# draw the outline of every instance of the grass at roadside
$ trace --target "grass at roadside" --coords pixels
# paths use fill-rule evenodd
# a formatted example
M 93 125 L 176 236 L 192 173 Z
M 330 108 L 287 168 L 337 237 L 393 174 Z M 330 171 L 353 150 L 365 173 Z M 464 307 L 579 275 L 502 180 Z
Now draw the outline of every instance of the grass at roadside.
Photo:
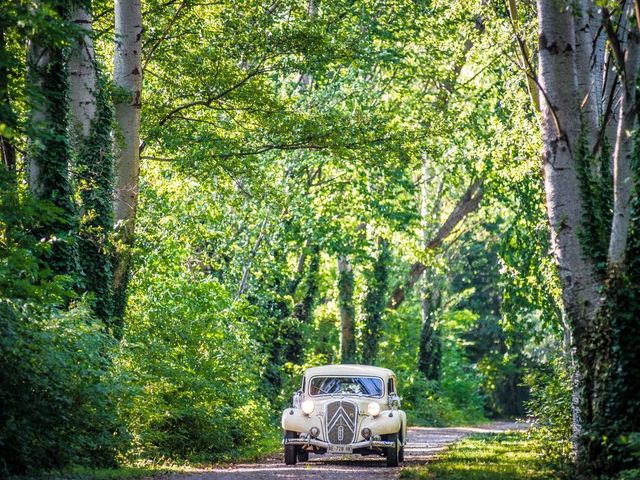
M 541 456 L 538 441 L 530 439 L 525 432 L 509 432 L 501 434 L 488 434 L 473 436 L 466 439 L 446 450 L 440 458 L 422 467 L 403 469 L 400 474 L 400 478 L 414 480 L 545 480 L 557 478 L 551 468 L 546 464 Z

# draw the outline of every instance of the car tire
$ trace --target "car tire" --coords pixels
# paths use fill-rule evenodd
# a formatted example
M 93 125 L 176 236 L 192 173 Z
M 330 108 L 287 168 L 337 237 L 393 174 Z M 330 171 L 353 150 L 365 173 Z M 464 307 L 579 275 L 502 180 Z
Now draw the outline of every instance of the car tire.
M 400 459 L 400 444 L 397 433 L 393 434 L 388 434 L 386 440 L 389 441 L 394 442 L 394 446 L 386 448 L 386 461 L 387 467 L 398 467 Z
M 297 445 L 284 445 L 284 459 L 286 465 L 295 465 L 297 462 Z M 285 438 L 293 438 L 297 437 L 296 432 L 290 431 L 285 431 Z
M 309 453 L 308 451 L 300 450 L 297 453 L 297 461 L 300 462 L 307 462 L 309 459 Z

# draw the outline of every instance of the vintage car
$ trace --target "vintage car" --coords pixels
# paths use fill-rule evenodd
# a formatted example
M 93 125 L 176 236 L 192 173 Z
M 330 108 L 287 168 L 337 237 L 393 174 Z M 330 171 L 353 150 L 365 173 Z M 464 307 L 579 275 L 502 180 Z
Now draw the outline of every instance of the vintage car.
M 407 441 L 407 429 L 406 414 L 400 409 L 400 399 L 397 393 L 395 373 L 388 369 L 363 365 L 329 365 L 307 369 L 303 376 L 301 389 L 293 396 L 293 406 L 283 411 L 282 421 L 285 461 L 286 465 L 294 465 L 298 461 L 307 461 L 310 453 L 319 454 L 332 453 L 347 454 L 378 455 L 386 457 L 387 466 L 394 467 L 403 461 L 404 447 Z

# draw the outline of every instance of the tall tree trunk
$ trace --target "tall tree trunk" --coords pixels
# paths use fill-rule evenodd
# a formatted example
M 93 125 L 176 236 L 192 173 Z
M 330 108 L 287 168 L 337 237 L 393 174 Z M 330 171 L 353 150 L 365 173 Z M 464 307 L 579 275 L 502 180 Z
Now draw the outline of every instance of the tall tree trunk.
M 80 263 L 84 274 L 84 286 L 86 291 L 93 293 L 95 300 L 94 310 L 97 316 L 103 320 L 117 337 L 120 332 L 116 325 L 112 325 L 113 303 L 112 247 L 109 239 L 113 228 L 112 185 L 113 181 L 111 143 L 111 129 L 112 113 L 107 93 L 100 75 L 93 45 L 92 17 L 89 11 L 82 7 L 71 12 L 70 19 L 83 31 L 72 49 L 68 62 L 69 68 L 71 127 L 71 138 L 76 157 L 75 162 L 81 212 L 78 243 Z
M 340 256 L 337 263 L 338 269 L 338 302 L 340 314 L 341 334 L 340 348 L 341 356 L 341 363 L 356 363 L 355 319 L 355 310 L 353 302 L 354 286 L 354 276 L 351 263 L 349 261 L 347 256 Z
M 624 69 L 621 81 L 621 103 L 619 111 L 616 139 L 613 156 L 614 203 L 610 242 L 608 255 L 610 266 L 619 269 L 624 261 L 629 231 L 633 183 L 632 172 L 632 156 L 634 144 L 631 138 L 637 127 L 638 108 L 637 103 L 637 92 L 638 70 L 640 66 L 640 38 L 637 24 L 631 21 L 634 15 L 633 2 L 628 1 L 626 17 L 627 21 L 627 33 L 624 44 L 624 55 L 621 60 Z
M 634 9 L 638 2 L 624 1 L 615 19 L 605 6 L 595 16 L 593 3 L 586 0 L 573 4 L 573 11 L 557 0 L 538 0 L 540 75 L 543 97 L 542 102 L 545 186 L 553 249 L 559 268 L 564 309 L 571 328 L 571 339 L 576 368 L 574 379 L 574 434 L 577 469 L 579 478 L 591 478 L 603 474 L 613 475 L 624 468 L 638 467 L 639 461 L 631 455 L 624 439 L 640 428 L 640 401 L 637 396 L 640 380 L 638 343 L 640 339 L 640 325 L 637 299 L 640 292 L 640 279 L 635 272 L 640 246 L 640 231 L 637 218 L 638 198 L 632 182 L 638 178 L 635 144 L 637 126 L 636 90 L 640 60 L 640 44 Z M 586 34 L 587 30 L 594 32 L 606 32 L 609 54 L 601 61 L 600 41 Z M 595 107 L 587 96 L 602 77 L 603 91 L 608 98 L 596 99 Z M 600 123 L 594 129 L 592 113 L 602 105 Z M 613 200 L 612 219 L 604 207 L 594 208 L 595 204 L 603 201 L 606 205 Z M 613 147 L 613 156 L 609 157 L 608 149 L 598 145 L 604 137 Z M 592 168 L 595 154 L 601 155 L 600 169 Z M 610 168 L 613 173 L 613 187 L 610 178 Z
M 308 257 L 308 264 L 307 271 L 302 282 L 302 299 L 294 306 L 294 316 L 303 324 L 310 324 L 313 319 L 313 311 L 317 298 L 319 290 L 320 251 L 318 244 L 314 244 L 309 247 L 311 251 Z
M 561 267 L 560 276 L 564 286 L 563 292 L 565 307 L 568 315 L 584 326 L 596 311 L 599 301 L 593 269 L 582 253 L 577 232 L 581 231 L 583 212 L 581 203 L 575 200 L 581 197 L 576 161 L 573 156 L 578 148 L 578 139 L 581 132 L 577 77 L 575 63 L 575 43 L 572 12 L 565 9 L 560 10 L 556 0 L 539 0 L 540 20 L 540 67 L 541 85 L 546 94 L 542 104 L 545 187 L 553 250 Z
M 430 285 L 428 291 L 423 291 L 423 296 L 421 300 L 422 314 L 422 326 L 420 340 L 418 359 L 418 370 L 422 372 L 427 380 L 439 380 L 442 352 L 442 342 L 434 326 L 434 322 L 436 313 L 440 307 L 441 298 L 439 289 L 434 286 Z
M 0 19 L 0 124 L 4 124 L 4 130 L 0 132 L 0 154 L 2 162 L 10 177 L 14 177 L 16 166 L 16 151 L 11 136 L 11 130 L 15 128 L 16 124 L 16 116 L 12 108 L 9 93 L 9 71 L 7 66 L 10 59 L 6 47 L 5 28 Z
M 543 154 L 545 187 L 553 250 L 557 261 L 560 266 L 559 273 L 563 288 L 563 302 L 566 313 L 575 332 L 573 340 L 577 348 L 586 342 L 587 330 L 598 306 L 599 298 L 596 288 L 595 273 L 591 265 L 583 255 L 578 234 L 582 227 L 583 209 L 580 200 L 581 193 L 574 153 L 578 151 L 578 141 L 581 129 L 575 51 L 575 38 L 572 12 L 560 8 L 555 0 L 539 0 L 540 83 L 545 94 L 542 104 L 543 129 L 542 133 L 544 148 Z M 590 394 L 581 390 L 580 383 L 574 386 L 574 403 L 582 404 L 581 396 Z M 574 437 L 576 441 L 582 434 L 582 423 L 574 423 Z M 580 413 L 574 412 L 574 421 L 581 422 Z M 580 382 L 580 372 L 575 372 L 574 381 Z
M 45 239 L 52 246 L 44 255 L 44 259 L 55 274 L 72 275 L 79 273 L 79 267 L 75 234 L 77 230 L 77 219 L 69 179 L 70 152 L 68 134 L 68 76 L 62 45 L 44 42 L 44 35 L 39 35 L 30 43 L 28 58 L 28 78 L 34 92 L 29 99 L 30 112 L 28 165 L 29 169 L 29 189 L 33 196 L 52 205 L 58 210 L 58 214 L 41 219 L 32 231 L 37 237 Z M 58 12 L 62 17 L 66 13 L 60 7 Z
M 117 129 L 114 152 L 115 172 L 115 194 L 114 207 L 115 225 L 118 242 L 114 265 L 114 277 L 115 313 L 119 318 L 123 317 L 126 304 L 126 293 L 131 263 L 131 250 L 134 240 L 136 213 L 138 199 L 139 157 L 140 140 L 139 136 L 142 86 L 141 48 L 142 28 L 141 0 L 115 0 L 115 35 L 114 80 L 115 91 L 114 100 L 115 117 Z
M 388 242 L 380 236 L 377 241 L 378 247 L 378 252 L 374 263 L 373 270 L 369 275 L 368 284 L 368 289 L 364 303 L 364 328 L 362 334 L 362 361 L 363 363 L 372 365 L 376 363 L 379 347 L 379 343 L 382 336 L 383 328 L 383 317 L 386 306 L 387 297 L 390 256 Z

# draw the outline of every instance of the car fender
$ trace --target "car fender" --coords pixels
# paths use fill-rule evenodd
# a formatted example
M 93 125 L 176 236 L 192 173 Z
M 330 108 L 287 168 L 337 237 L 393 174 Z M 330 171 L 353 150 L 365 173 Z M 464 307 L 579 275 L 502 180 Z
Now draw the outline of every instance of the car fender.
M 366 427 L 371 430 L 373 435 L 383 435 L 397 433 L 402 429 L 402 433 L 401 434 L 403 443 L 406 442 L 406 415 L 404 411 L 398 410 L 385 410 L 375 417 L 366 416 L 361 423 L 361 429 Z
M 284 410 L 282 414 L 281 425 L 283 429 L 296 432 L 308 432 L 314 425 L 322 432 L 322 428 L 321 417 L 317 415 L 308 415 L 303 413 L 301 409 L 295 408 L 289 408 Z

